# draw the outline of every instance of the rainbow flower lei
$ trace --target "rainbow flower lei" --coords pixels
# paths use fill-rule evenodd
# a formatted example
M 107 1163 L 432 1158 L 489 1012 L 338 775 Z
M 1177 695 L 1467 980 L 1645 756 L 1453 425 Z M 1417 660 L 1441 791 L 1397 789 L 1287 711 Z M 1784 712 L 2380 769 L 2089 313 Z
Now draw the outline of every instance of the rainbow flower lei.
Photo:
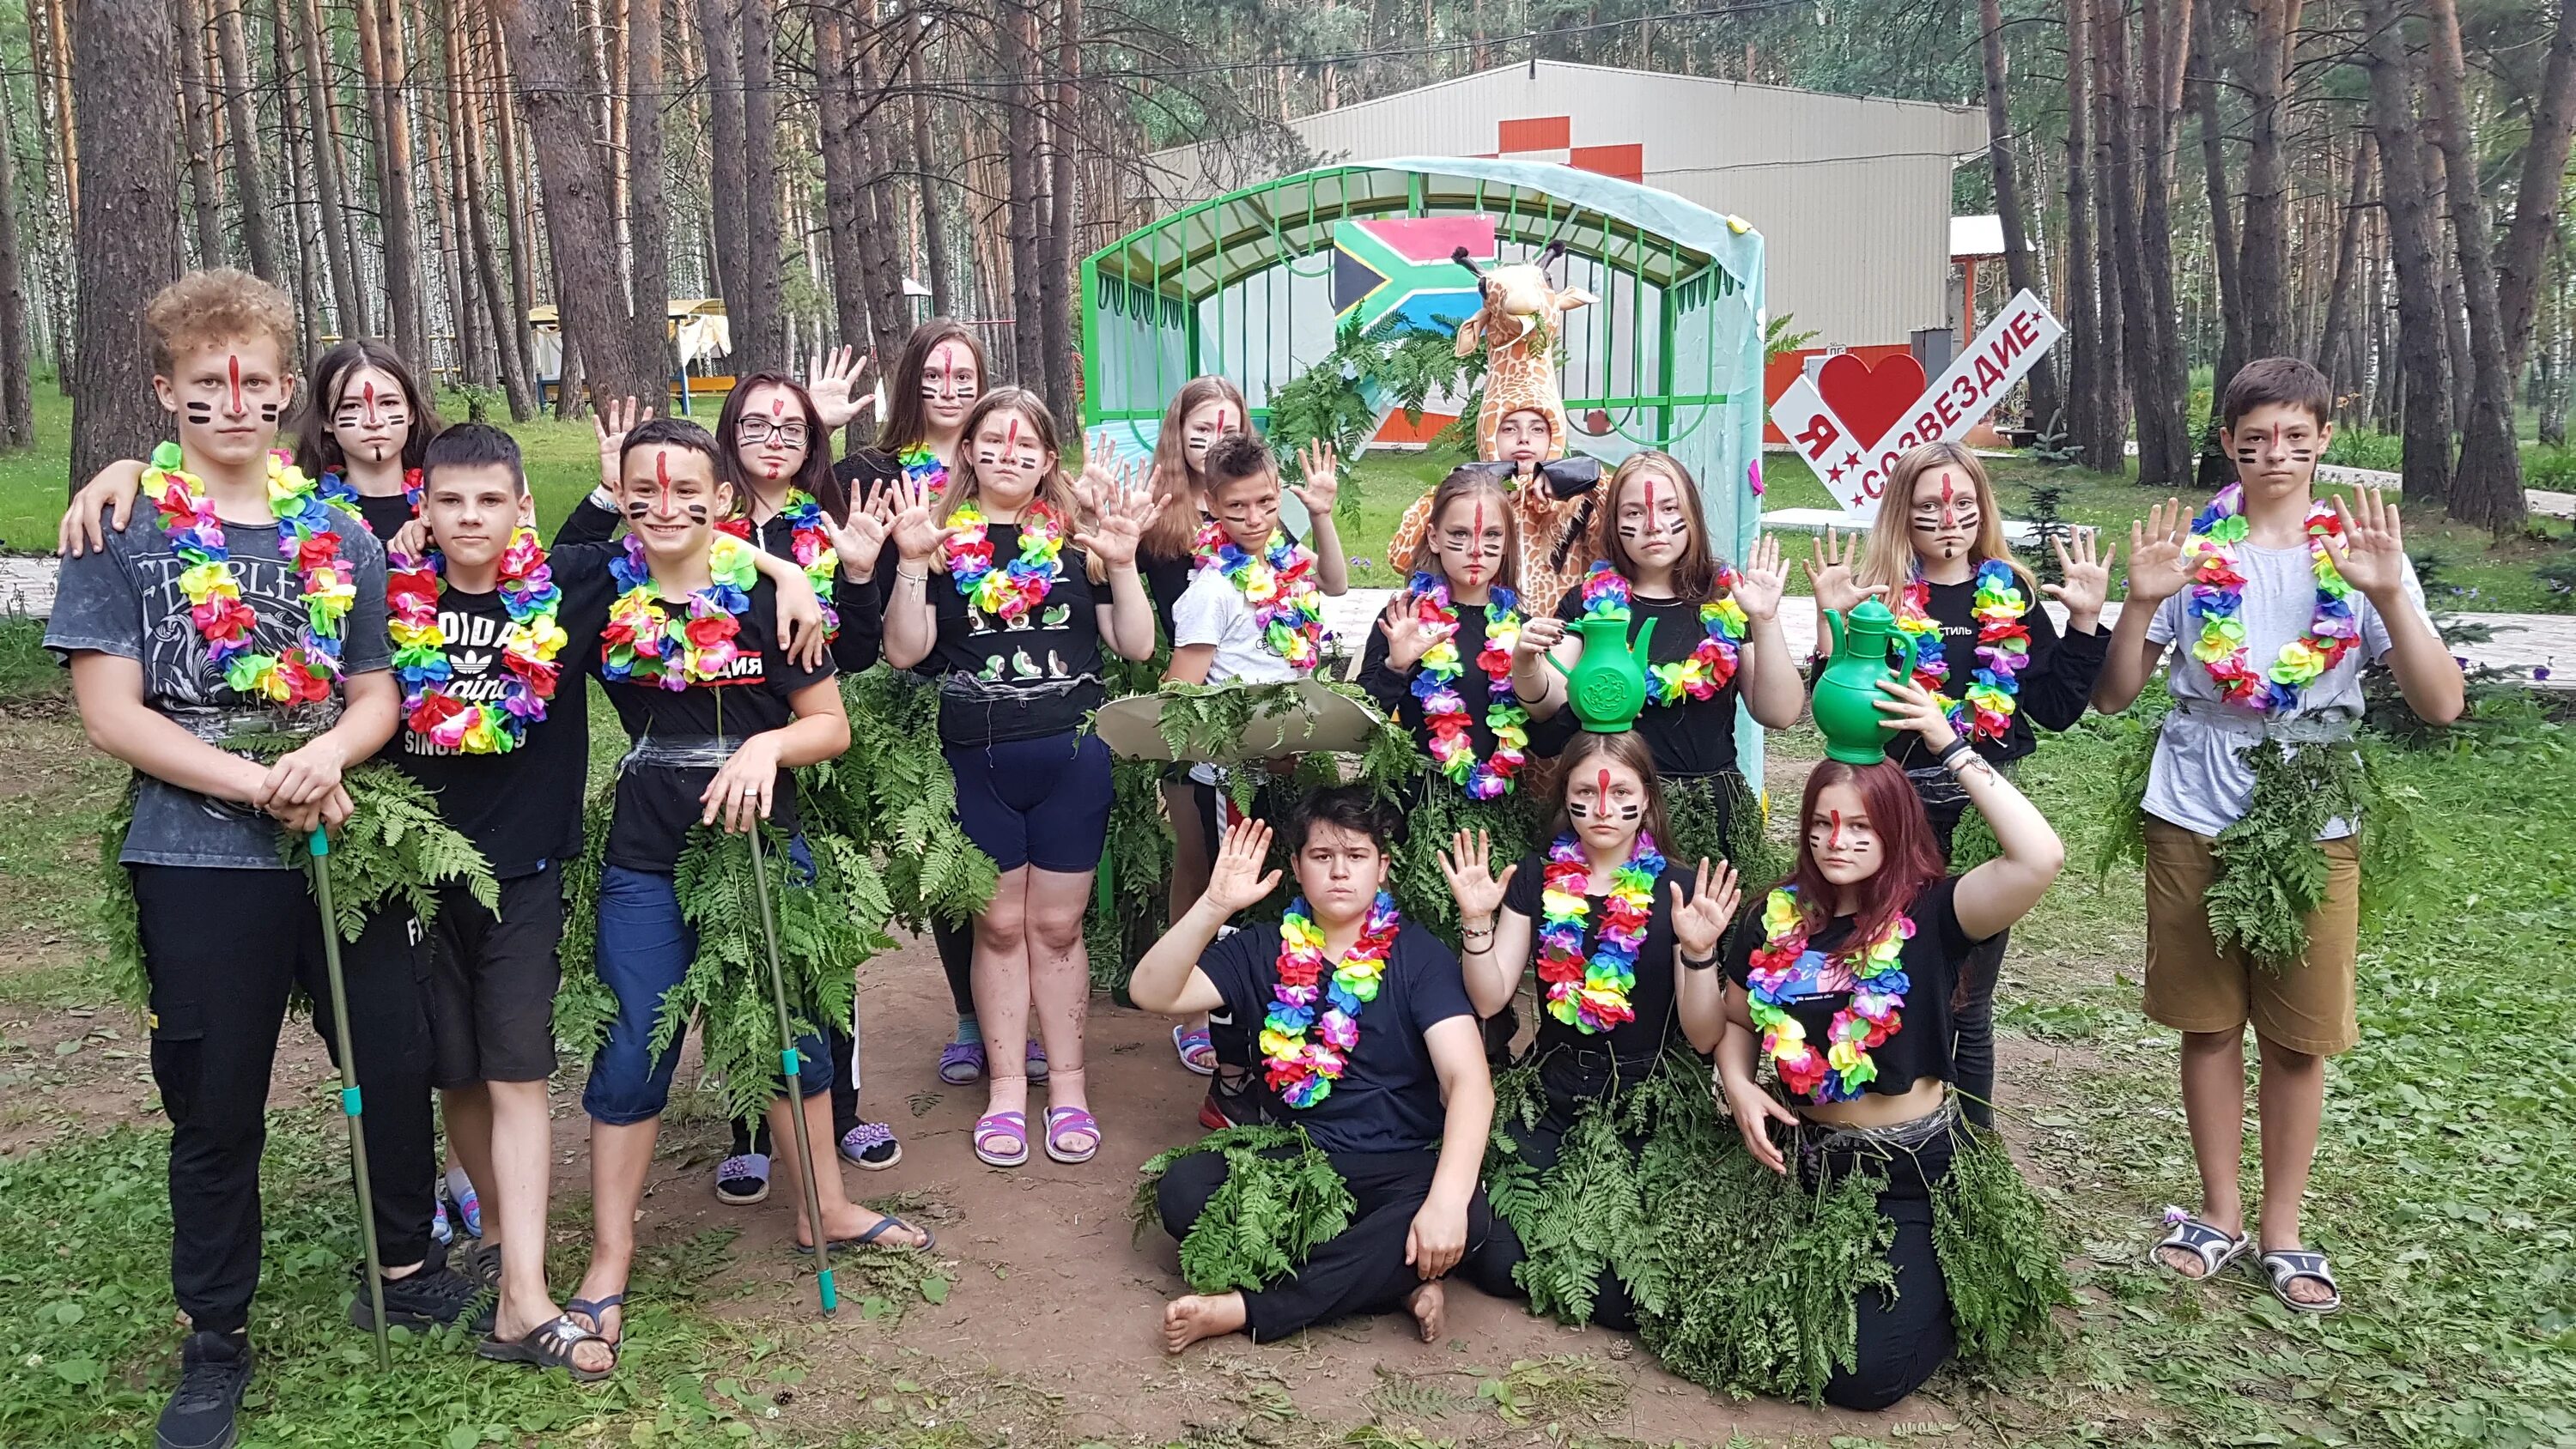
M 728 534 L 717 534 L 710 545 L 709 560 L 713 583 L 688 595 L 685 617 L 673 619 L 664 608 L 639 539 L 629 535 L 622 556 L 610 560 L 610 573 L 622 590 L 612 603 L 602 637 L 601 679 L 606 682 L 658 686 L 674 692 L 718 679 L 740 654 L 735 641 L 758 573 L 752 546 Z
M 2008 732 L 2017 707 L 2018 673 L 2029 663 L 2030 635 L 2023 621 L 2030 604 L 2008 562 L 1990 558 L 1977 566 L 1971 609 L 1978 628 L 1976 651 L 1979 664 L 1961 698 L 1954 699 L 1942 689 L 1949 676 L 1941 625 L 1929 615 L 1929 583 L 1917 576 L 1902 591 L 1897 627 L 1915 638 L 1915 679 L 1936 698 L 1961 738 L 2000 739 Z
M 1365 1004 L 1376 999 L 1401 919 L 1391 894 L 1378 892 L 1355 943 L 1325 977 L 1324 936 L 1309 916 L 1307 901 L 1300 895 L 1290 904 L 1280 923 L 1281 943 L 1272 1002 L 1259 1035 L 1268 1084 L 1291 1108 L 1306 1109 L 1324 1100 L 1345 1070 L 1358 1041 L 1357 1019 Z
M 443 557 L 434 549 L 418 560 L 395 554 L 389 560 L 389 633 L 393 647 L 392 668 L 403 689 L 406 727 L 439 746 L 469 754 L 504 754 L 522 745 L 527 727 L 544 719 L 561 674 L 554 660 L 568 640 L 557 622 L 561 600 L 535 531 L 523 524 L 514 530 L 499 562 L 499 591 L 510 621 L 500 644 L 506 677 L 499 702 L 459 700 L 442 686 L 453 676 L 437 608 L 443 585 Z
M 1508 588 L 1494 587 L 1485 608 L 1486 638 L 1476 662 L 1489 681 L 1485 721 L 1497 741 L 1489 760 L 1476 760 L 1469 732 L 1470 720 L 1455 684 L 1465 671 L 1456 640 L 1458 614 L 1445 579 L 1427 571 L 1414 574 L 1410 584 L 1419 620 L 1438 629 L 1438 640 L 1422 655 L 1410 689 L 1422 705 L 1429 752 L 1444 774 L 1472 799 L 1487 800 L 1509 793 L 1526 759 L 1528 713 L 1513 693 L 1511 650 L 1522 628 L 1517 596 Z
M 333 528 L 335 510 L 283 451 L 269 453 L 267 498 L 275 517 L 280 545 L 300 574 L 304 615 L 297 642 L 277 657 L 251 651 L 257 615 L 242 599 L 238 575 L 229 558 L 223 527 L 200 479 L 182 469 L 183 455 L 177 444 L 166 442 L 156 447 L 139 483 L 152 497 L 172 551 L 185 565 L 177 582 L 191 605 L 191 621 L 207 644 L 208 659 L 231 689 L 287 706 L 325 701 L 342 675 L 344 621 L 355 600 L 353 570 L 341 559 L 340 536 Z
M 830 601 L 839 569 L 839 558 L 825 527 L 825 513 L 819 501 L 802 489 L 790 489 L 779 514 L 790 527 L 790 558 L 804 570 L 820 604 L 827 639 L 838 634 L 839 618 Z
M 957 529 L 944 545 L 945 563 L 957 592 L 984 614 L 1012 622 L 1041 605 L 1063 572 L 1064 536 L 1061 523 L 1044 504 L 1033 505 L 1020 524 L 1017 558 L 996 570 L 986 519 L 974 499 L 962 501 L 948 520 Z
M 1666 864 L 1650 833 L 1640 830 L 1626 862 L 1612 870 L 1596 949 L 1587 962 L 1583 953 L 1589 906 L 1588 864 L 1574 834 L 1560 836 L 1551 847 L 1544 877 L 1538 970 L 1551 1016 L 1589 1035 L 1612 1030 L 1636 1019 L 1630 1000 L 1636 981 L 1635 965 L 1650 924 L 1654 887 Z
M 925 444 L 916 444 L 897 452 L 896 459 L 907 482 L 926 484 L 932 501 L 936 501 L 943 495 L 950 473 L 949 467 Z
M 2183 563 L 2191 586 L 2186 611 L 2201 627 L 2189 650 L 2209 671 L 2227 704 L 2268 713 L 2295 711 L 2303 688 L 2331 669 L 2359 642 L 2359 626 L 2350 597 L 2352 590 L 2335 565 L 2326 540 L 2341 537 L 2342 523 L 2330 503 L 2312 502 L 2304 523 L 2317 590 L 2312 623 L 2304 635 L 2283 645 L 2267 671 L 2252 668 L 2241 615 L 2244 577 L 2236 566 L 2235 546 L 2247 537 L 2242 484 L 2230 484 L 2195 519 L 2183 548 Z
M 1751 953 L 1747 986 L 1750 1015 L 1781 1078 L 1794 1093 L 1817 1102 L 1853 1101 L 1878 1074 L 1870 1052 L 1901 1029 L 1901 1009 L 1911 984 L 1901 965 L 1901 950 L 1917 929 L 1910 917 L 1901 914 L 1856 958 L 1848 1002 L 1833 1015 L 1827 1031 L 1827 1050 L 1821 1055 L 1807 1042 L 1802 1024 L 1783 1005 L 1806 950 L 1809 928 L 1792 886 L 1770 891 L 1762 915 L 1766 942 Z
M 336 470 L 325 470 L 316 485 L 325 500 L 357 516 L 362 516 L 360 501 L 362 495 Z M 413 515 L 418 516 L 424 493 L 424 478 L 423 469 L 407 469 L 402 476 L 406 501 Z
M 1274 531 L 1262 553 L 1254 556 L 1232 541 L 1220 525 L 1212 521 L 1202 526 L 1193 553 L 1196 569 L 1217 568 L 1245 597 L 1262 632 L 1264 645 L 1295 669 L 1311 672 L 1320 662 L 1327 635 L 1322 612 L 1322 592 L 1314 576 L 1316 557 L 1282 531 Z
M 1722 595 L 1700 605 L 1697 614 L 1705 634 L 1689 656 L 1679 661 L 1649 665 L 1645 680 L 1649 704 L 1672 706 L 1686 698 L 1705 702 L 1727 686 L 1738 669 L 1741 649 L 1749 633 L 1749 620 L 1731 594 L 1740 576 L 1731 568 L 1721 568 L 1718 575 Z M 1630 619 L 1632 606 L 1631 584 L 1606 561 L 1596 561 L 1582 583 L 1583 615 L 1587 618 Z

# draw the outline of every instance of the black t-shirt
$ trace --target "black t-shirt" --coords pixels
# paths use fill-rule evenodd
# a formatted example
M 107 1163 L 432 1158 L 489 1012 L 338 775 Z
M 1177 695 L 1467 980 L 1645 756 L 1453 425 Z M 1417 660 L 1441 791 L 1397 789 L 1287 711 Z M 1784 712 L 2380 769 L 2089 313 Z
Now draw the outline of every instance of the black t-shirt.
M 397 533 L 415 517 L 415 511 L 408 493 L 399 492 L 389 495 L 358 495 L 356 501 L 370 531 L 381 542 L 390 542 Z
M 791 664 L 775 641 L 775 588 L 764 578 L 752 588 L 736 641 L 740 653 L 723 681 L 675 691 L 653 684 L 601 680 L 631 740 L 691 741 L 722 735 L 739 740 L 791 723 L 790 695 L 836 674 L 828 660 L 813 672 Z M 685 767 L 628 763 L 619 771 L 607 863 L 643 872 L 668 873 L 675 868 L 687 832 L 703 815 L 702 794 L 715 772 L 714 767 Z M 770 822 L 791 834 L 797 829 L 796 795 L 791 771 L 779 770 Z M 588 656 L 595 674 L 603 656 L 596 648 Z
M 1169 642 L 1176 634 L 1174 614 L 1178 600 L 1187 589 L 1195 570 L 1194 556 L 1188 552 L 1176 557 L 1165 557 L 1148 553 L 1140 548 L 1138 559 L 1139 570 L 1158 620 L 1161 640 Z
M 2029 653 L 2023 668 L 2014 676 L 2018 687 L 2016 706 L 2005 734 L 1997 739 L 1978 738 L 1972 742 L 1980 755 L 1994 763 L 2030 755 L 2036 747 L 2033 722 L 2054 732 L 2070 728 L 2088 708 L 2090 692 L 2104 662 L 2110 630 L 2097 626 L 2095 633 L 2060 636 L 2046 608 L 2033 595 L 2021 621 L 2029 635 Z M 1946 678 L 1942 693 L 1960 699 L 1981 663 L 1976 652 L 1978 627 L 1973 616 L 1974 580 L 1950 584 L 1927 584 L 1926 614 L 1941 625 Z M 1901 733 L 1890 745 L 1889 756 L 1905 769 L 1918 769 L 1938 764 L 1917 733 Z
M 381 755 L 438 797 L 445 821 L 473 841 L 500 878 L 531 873 L 549 860 L 576 859 L 582 848 L 583 796 L 588 767 L 587 668 L 595 657 L 613 586 L 605 564 L 612 550 L 599 544 L 550 549 L 548 566 L 561 597 L 556 622 L 568 637 L 554 659 L 560 675 L 543 720 L 529 724 L 518 748 L 498 754 L 467 754 L 440 746 L 404 724 Z M 499 645 L 511 621 L 500 593 L 467 593 L 450 587 L 439 594 L 439 621 L 452 674 L 441 690 L 467 702 L 497 702 L 510 676 Z
M 827 602 L 840 622 L 831 644 L 831 654 L 838 672 L 857 675 L 875 664 L 881 656 L 884 593 L 875 583 L 889 564 L 883 561 L 869 584 L 856 584 L 835 568 Z M 558 542 L 603 542 L 614 538 L 622 521 L 616 513 L 585 497 L 567 516 L 556 535 Z M 758 545 L 770 556 L 794 562 L 794 526 L 782 515 L 774 515 L 754 531 Z
M 1490 701 L 1490 679 L 1477 661 L 1487 638 L 1486 609 L 1482 606 L 1457 606 L 1458 628 L 1454 638 L 1463 669 L 1452 684 L 1466 711 L 1469 737 L 1477 761 L 1489 761 L 1496 746 L 1495 736 L 1485 720 Z M 1418 748 L 1428 759 L 1430 737 L 1421 700 L 1412 690 L 1421 670 L 1418 661 L 1412 670 L 1397 671 L 1389 664 L 1389 645 L 1383 630 L 1370 629 L 1358 682 L 1378 705 L 1402 724 L 1414 738 Z
M 1456 956 L 1425 928 L 1407 921 L 1399 929 L 1375 1000 L 1364 1005 L 1357 1022 L 1359 1037 L 1344 1073 L 1321 1101 L 1305 1109 L 1289 1108 L 1268 1085 L 1263 1062 L 1256 1057 L 1251 1082 L 1268 1121 L 1302 1125 L 1327 1152 L 1388 1153 L 1435 1148 L 1442 1140 L 1446 1108 L 1424 1034 L 1441 1021 L 1473 1014 Z M 1224 996 L 1216 1016 L 1233 1022 L 1255 1041 L 1272 1002 L 1282 936 L 1276 924 L 1249 925 L 1213 945 L 1200 957 L 1199 968 Z
M 973 608 L 948 574 L 933 568 L 925 586 L 935 611 L 937 634 L 927 665 L 941 680 L 940 734 L 944 745 L 973 746 L 1049 736 L 1079 729 L 1105 699 L 1097 608 L 1106 594 L 1095 595 L 1083 551 L 1067 545 L 1059 556 L 1061 572 L 1040 604 L 1011 622 Z M 997 566 L 1017 556 L 1020 530 L 1016 524 L 993 524 L 987 534 Z
M 1633 731 L 1650 746 L 1657 773 L 1667 780 L 1713 775 L 1738 770 L 1736 726 L 1738 688 L 1733 680 L 1703 701 L 1684 694 L 1665 704 L 1648 703 L 1634 724 Z M 1632 644 L 1648 618 L 1658 621 L 1647 651 L 1650 664 L 1680 663 L 1690 658 L 1706 635 L 1697 604 L 1640 597 L 1632 597 L 1629 639 Z M 1572 733 L 1561 728 L 1533 736 L 1533 747 L 1550 756 L 1559 752 Z M 1559 603 L 1556 616 L 1571 624 L 1582 617 L 1581 587 L 1570 588 Z M 1562 707 L 1550 723 L 1572 718 L 1571 706 Z M 1581 638 L 1569 628 L 1569 638 Z
M 1899 1011 L 1899 1029 L 1871 1053 L 1878 1075 L 1862 1091 L 1882 1095 L 1904 1095 L 1922 1077 L 1952 1078 L 1950 1001 L 1964 958 L 1981 942 L 1968 938 L 1956 916 L 1953 898 L 1957 877 L 1945 877 L 1925 887 L 1907 910 L 1916 932 L 1901 948 L 1900 961 L 1909 984 Z M 1797 980 L 1785 1007 L 1804 1029 L 1806 1041 L 1820 1054 L 1828 1048 L 1830 1021 L 1851 997 L 1849 962 L 1826 959 L 1851 943 L 1853 918 L 1839 916 L 1811 938 L 1797 966 Z M 1737 985 L 1749 981 L 1751 953 L 1764 943 L 1761 918 L 1766 896 L 1756 893 L 1729 937 L 1724 968 Z
M 1635 982 L 1629 997 L 1635 1019 L 1608 1032 L 1588 1034 L 1557 1019 L 1547 1008 L 1541 982 L 1535 1054 L 1542 1059 L 1559 1047 L 1608 1052 L 1623 1066 L 1652 1060 L 1675 1034 L 1675 939 L 1672 927 L 1672 883 L 1679 882 L 1686 898 L 1695 894 L 1695 869 L 1683 870 L 1678 862 L 1669 862 L 1654 884 L 1649 926 L 1634 965 Z M 1531 923 L 1530 973 L 1534 976 L 1543 945 L 1538 936 L 1544 920 L 1545 851 L 1523 858 L 1505 893 L 1504 907 Z M 1583 952 L 1587 961 L 1598 948 L 1607 897 L 1597 891 L 1608 883 L 1606 878 L 1589 878 Z

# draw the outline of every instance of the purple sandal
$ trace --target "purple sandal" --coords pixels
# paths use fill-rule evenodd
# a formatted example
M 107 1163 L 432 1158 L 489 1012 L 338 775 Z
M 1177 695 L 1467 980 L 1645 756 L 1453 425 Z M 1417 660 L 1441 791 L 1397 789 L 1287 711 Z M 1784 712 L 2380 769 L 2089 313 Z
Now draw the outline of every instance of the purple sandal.
M 1102 1144 L 1102 1133 L 1094 1116 L 1084 1108 L 1064 1106 L 1048 1108 L 1045 1115 L 1046 1125 L 1045 1150 L 1052 1160 L 1065 1165 L 1079 1165 L 1092 1161 Z M 1091 1140 L 1090 1146 L 1077 1150 L 1062 1149 L 1059 1145 L 1063 1138 L 1074 1134 L 1087 1135 Z
M 994 1167 L 1011 1168 L 1023 1165 L 1028 1161 L 1029 1152 L 1024 1112 L 1008 1111 L 984 1115 L 977 1120 L 973 1136 L 973 1149 L 979 1160 Z M 1016 1149 L 1015 1153 L 994 1151 L 987 1145 L 995 1143 Z
M 966 1042 L 953 1040 L 943 1046 L 938 1063 L 938 1077 L 944 1083 L 955 1086 L 971 1084 L 983 1078 L 987 1069 L 985 1049 L 982 1041 Z

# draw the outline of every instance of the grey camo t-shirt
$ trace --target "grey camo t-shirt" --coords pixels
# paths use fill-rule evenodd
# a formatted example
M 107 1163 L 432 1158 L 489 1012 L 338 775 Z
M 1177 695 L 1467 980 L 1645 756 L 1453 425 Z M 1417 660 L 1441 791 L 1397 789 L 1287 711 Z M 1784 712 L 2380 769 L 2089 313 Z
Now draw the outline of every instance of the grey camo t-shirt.
M 280 726 L 306 732 L 327 728 L 341 712 L 340 698 L 287 713 L 228 687 L 211 664 L 177 580 L 183 568 L 150 507 L 140 505 L 125 532 L 104 528 L 105 548 L 64 560 L 44 645 L 67 663 L 76 652 L 96 652 L 139 661 L 148 705 L 206 739 Z M 143 774 L 121 862 L 212 868 L 285 869 L 273 820 L 263 812 L 179 788 Z M 244 599 L 257 617 L 251 647 L 275 655 L 295 643 L 303 614 L 299 576 L 284 561 L 276 526 L 226 523 L 225 541 Z M 389 668 L 384 551 L 362 522 L 351 517 L 339 531 L 341 557 L 351 565 L 356 599 L 344 622 L 343 671 L 355 675 Z

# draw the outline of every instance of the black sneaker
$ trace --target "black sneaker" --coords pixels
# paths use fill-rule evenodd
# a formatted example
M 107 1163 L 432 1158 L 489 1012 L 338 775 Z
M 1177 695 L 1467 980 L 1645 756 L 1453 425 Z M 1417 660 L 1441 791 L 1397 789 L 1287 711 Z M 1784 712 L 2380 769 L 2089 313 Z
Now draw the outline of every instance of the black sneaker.
M 419 1270 L 401 1279 L 386 1279 L 382 1289 L 387 1323 L 419 1330 L 457 1323 L 486 1334 L 492 1329 L 496 1303 L 483 1284 L 449 1267 L 444 1249 L 433 1246 L 432 1255 Z M 361 1289 L 353 1300 L 349 1319 L 358 1329 L 374 1330 L 373 1303 L 363 1287 L 364 1266 L 360 1264 Z
M 183 1344 L 181 1381 L 159 1417 L 156 1441 L 158 1449 L 229 1449 L 236 1441 L 235 1413 L 252 1378 L 253 1360 L 245 1335 L 190 1334 Z

